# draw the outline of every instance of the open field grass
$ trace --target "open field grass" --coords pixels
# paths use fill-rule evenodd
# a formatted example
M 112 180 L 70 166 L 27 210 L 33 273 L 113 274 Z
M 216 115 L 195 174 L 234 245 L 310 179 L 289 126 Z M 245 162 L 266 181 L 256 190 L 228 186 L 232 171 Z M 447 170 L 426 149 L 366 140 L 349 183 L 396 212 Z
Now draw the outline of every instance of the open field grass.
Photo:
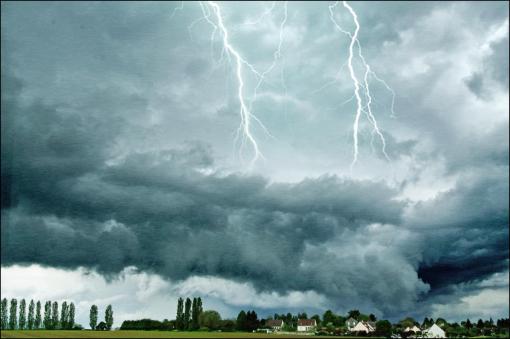
M 277 338 L 310 338 L 310 336 L 298 335 L 271 334 L 238 332 L 188 332 L 166 331 L 96 331 L 84 330 L 80 331 L 50 330 L 3 330 L 1 333 L 1 338 Z M 338 337 L 331 337 L 321 336 L 320 338 L 340 338 Z

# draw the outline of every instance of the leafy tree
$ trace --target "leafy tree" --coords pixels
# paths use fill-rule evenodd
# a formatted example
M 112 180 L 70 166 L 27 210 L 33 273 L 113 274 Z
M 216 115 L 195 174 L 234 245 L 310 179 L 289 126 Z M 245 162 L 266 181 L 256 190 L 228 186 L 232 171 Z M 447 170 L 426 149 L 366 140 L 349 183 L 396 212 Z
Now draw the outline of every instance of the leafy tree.
M 13 298 L 14 299 L 11 299 L 10 307 L 9 324 L 9 329 L 14 330 L 17 328 L 17 320 L 16 316 L 17 310 L 17 299 Z
M 392 333 L 392 327 L 391 323 L 387 320 L 381 320 L 376 322 L 376 334 L 379 336 L 390 337 Z
M 467 319 L 465 326 L 467 329 L 471 329 L 473 326 L 469 319 Z
M 413 318 L 409 317 L 407 317 L 399 322 L 401 326 L 401 327 L 405 329 L 407 327 L 412 327 L 417 324 L 418 324 Z
M 94 330 L 95 330 L 97 325 L 98 309 L 96 305 L 92 305 L 90 309 L 89 316 L 89 324 L 91 329 Z
M 207 310 L 202 312 L 200 316 L 199 323 L 200 327 L 206 327 L 210 330 L 215 330 L 219 329 L 222 323 L 221 322 L 221 318 L 220 314 L 216 311 L 212 310 Z
M 252 331 L 257 329 L 259 325 L 259 321 L 256 313 L 253 309 L 251 312 L 249 310 L 246 314 L 246 326 L 245 330 L 252 332 Z
M 52 325 L 51 318 L 51 301 L 47 301 L 45 304 L 44 313 L 44 321 L 43 319 L 44 328 L 48 330 L 51 329 Z
M 437 318 L 437 319 L 435 323 L 442 328 L 448 326 L 448 322 L 443 318 Z
M 107 330 L 111 330 L 113 323 L 113 313 L 112 306 L 110 305 L 108 305 L 105 312 L 105 318 L 106 328 Z
M 242 331 L 246 330 L 247 315 L 243 309 L 238 315 L 236 322 L 236 326 L 237 330 Z
M 68 321 L 68 328 L 71 329 L 74 327 L 75 321 L 75 307 L 74 303 L 71 302 L 69 306 Z
M 191 302 L 190 298 L 186 298 L 185 304 L 184 319 L 184 329 L 186 329 L 186 330 L 190 328 L 191 312 Z
M 56 329 L 59 328 L 59 317 L 58 306 L 58 302 L 54 301 L 52 305 L 52 312 L 51 325 L 52 329 Z
M 39 301 L 37 301 L 36 306 L 35 318 L 34 327 L 35 329 L 39 329 L 41 326 L 41 302 Z
M 29 304 L 28 311 L 28 319 L 27 326 L 28 324 L 28 329 L 31 330 L 34 328 L 34 314 L 35 304 L 33 300 L 34 299 L 32 299 Z
M 297 315 L 298 319 L 308 319 L 307 313 L 305 312 L 301 313 L 297 313 L 299 314 Z
M 232 320 L 228 319 L 227 320 L 223 320 L 221 323 L 221 331 L 226 332 L 231 332 L 235 330 L 236 328 L 236 322 Z
M 479 319 L 476 326 L 479 330 L 480 329 L 484 328 L 484 323 L 482 319 Z
M 317 314 L 314 315 L 310 318 L 313 319 L 316 321 L 317 325 L 318 326 L 319 326 L 321 322 L 320 318 L 321 317 Z
M 1 317 L 1 329 L 5 330 L 8 326 L 8 322 L 7 309 L 8 302 L 6 298 L 3 298 L 1 302 L 0 319 Z
M 331 323 L 333 324 L 335 322 L 336 316 L 331 310 L 327 310 L 323 315 L 322 320 L 323 318 L 322 323 L 325 324 Z
M 19 308 L 18 327 L 18 329 L 22 330 L 25 329 L 26 323 L 26 303 L 25 299 L 23 299 L 20 301 Z
M 183 304 L 183 299 L 179 297 L 177 305 L 176 322 L 176 326 L 178 330 L 183 330 L 184 328 L 184 323 Z
M 67 303 L 68 302 L 64 301 L 61 306 L 60 326 L 63 329 L 67 329 L 68 327 L 68 308 Z
M 361 315 L 359 310 L 352 310 L 348 312 L 348 317 L 351 317 L 357 320 L 359 319 L 360 315 Z
M 375 315 L 374 314 L 370 314 L 369 316 L 369 320 L 373 322 L 375 322 L 377 319 Z

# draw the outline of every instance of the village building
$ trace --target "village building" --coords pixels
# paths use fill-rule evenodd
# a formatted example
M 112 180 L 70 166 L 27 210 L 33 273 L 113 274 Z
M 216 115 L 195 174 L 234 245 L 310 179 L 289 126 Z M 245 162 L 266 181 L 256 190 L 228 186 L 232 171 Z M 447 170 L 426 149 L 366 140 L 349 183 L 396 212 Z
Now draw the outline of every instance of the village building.
M 424 337 L 429 338 L 446 338 L 446 334 L 444 330 L 440 328 L 437 324 L 433 324 L 430 328 L 424 331 Z
M 281 331 L 284 325 L 284 324 L 283 320 L 279 319 L 271 319 L 266 321 L 266 326 L 270 328 L 274 332 Z
M 359 321 L 354 327 L 350 328 L 350 331 L 353 332 L 358 332 L 371 333 L 375 331 L 375 324 L 373 325 L 369 323 L 364 321 Z
M 298 319 L 297 327 L 297 331 L 300 332 L 309 332 L 315 330 L 316 326 L 317 326 L 316 321 L 315 319 Z
M 409 332 L 417 333 L 421 331 L 420 327 L 419 329 L 415 324 L 413 327 L 408 327 L 403 331 L 406 332 L 406 333 Z

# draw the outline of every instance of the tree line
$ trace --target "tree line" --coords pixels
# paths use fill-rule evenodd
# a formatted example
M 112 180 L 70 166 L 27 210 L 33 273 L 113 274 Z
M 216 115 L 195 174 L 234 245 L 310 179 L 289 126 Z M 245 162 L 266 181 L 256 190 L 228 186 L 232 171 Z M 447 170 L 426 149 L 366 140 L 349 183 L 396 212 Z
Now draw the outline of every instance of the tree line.
M 24 330 L 47 329 L 49 330 L 58 329 L 81 329 L 81 327 L 76 328 L 75 320 L 75 305 L 71 302 L 69 305 L 65 300 L 61 306 L 61 310 L 59 313 L 59 306 L 57 302 L 46 301 L 44 305 L 44 312 L 42 315 L 42 305 L 40 301 L 35 302 L 31 300 L 28 306 L 28 316 L 25 298 L 20 300 L 18 313 L 18 301 L 14 298 L 10 300 L 10 305 L 5 297 L 0 304 L 1 330 L 9 329 L 13 330 L 17 329 Z

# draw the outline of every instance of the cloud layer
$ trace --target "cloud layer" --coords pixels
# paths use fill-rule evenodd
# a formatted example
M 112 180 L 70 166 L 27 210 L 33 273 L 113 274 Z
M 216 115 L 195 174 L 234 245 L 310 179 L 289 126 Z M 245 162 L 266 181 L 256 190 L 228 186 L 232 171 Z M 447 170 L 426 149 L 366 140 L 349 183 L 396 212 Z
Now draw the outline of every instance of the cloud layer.
M 388 141 L 391 163 L 386 162 L 376 148 L 371 153 L 369 125 L 362 125 L 360 162 L 352 173 L 347 170 L 352 156 L 351 128 L 352 120 L 352 87 L 341 65 L 346 59 L 347 40 L 330 27 L 327 8 L 314 4 L 289 4 L 289 20 L 285 29 L 282 60 L 261 88 L 253 109 L 277 138 L 271 138 L 254 129 L 266 158 L 248 173 L 232 144 L 239 121 L 233 74 L 204 21 L 188 26 L 201 15 L 193 3 L 171 16 L 173 7 L 166 4 L 102 4 L 54 5 L 2 3 L 2 198 L 1 259 L 3 267 L 35 264 L 78 272 L 87 268 L 112 280 L 129 266 L 152 276 L 173 293 L 203 293 L 227 312 L 242 305 L 268 309 L 329 307 L 343 312 L 355 307 L 393 318 L 412 312 L 419 316 L 446 312 L 452 316 L 466 305 L 484 307 L 480 314 L 501 312 L 500 287 L 484 287 L 479 297 L 465 287 L 482 285 L 508 268 L 508 3 L 431 3 L 412 5 L 377 4 L 377 10 L 360 2 L 354 5 L 362 24 L 360 39 L 371 66 L 395 88 L 397 120 L 388 116 L 391 98 L 385 88 L 374 83 L 375 110 Z M 262 18 L 253 17 L 264 5 L 224 4 L 225 21 L 233 28 L 232 42 L 259 68 L 272 61 L 282 8 Z M 350 29 L 348 16 L 340 12 L 338 18 Z M 480 304 L 477 300 L 486 296 L 495 303 Z M 247 90 L 253 90 L 254 80 L 247 78 Z M 249 24 L 262 19 L 263 25 Z

